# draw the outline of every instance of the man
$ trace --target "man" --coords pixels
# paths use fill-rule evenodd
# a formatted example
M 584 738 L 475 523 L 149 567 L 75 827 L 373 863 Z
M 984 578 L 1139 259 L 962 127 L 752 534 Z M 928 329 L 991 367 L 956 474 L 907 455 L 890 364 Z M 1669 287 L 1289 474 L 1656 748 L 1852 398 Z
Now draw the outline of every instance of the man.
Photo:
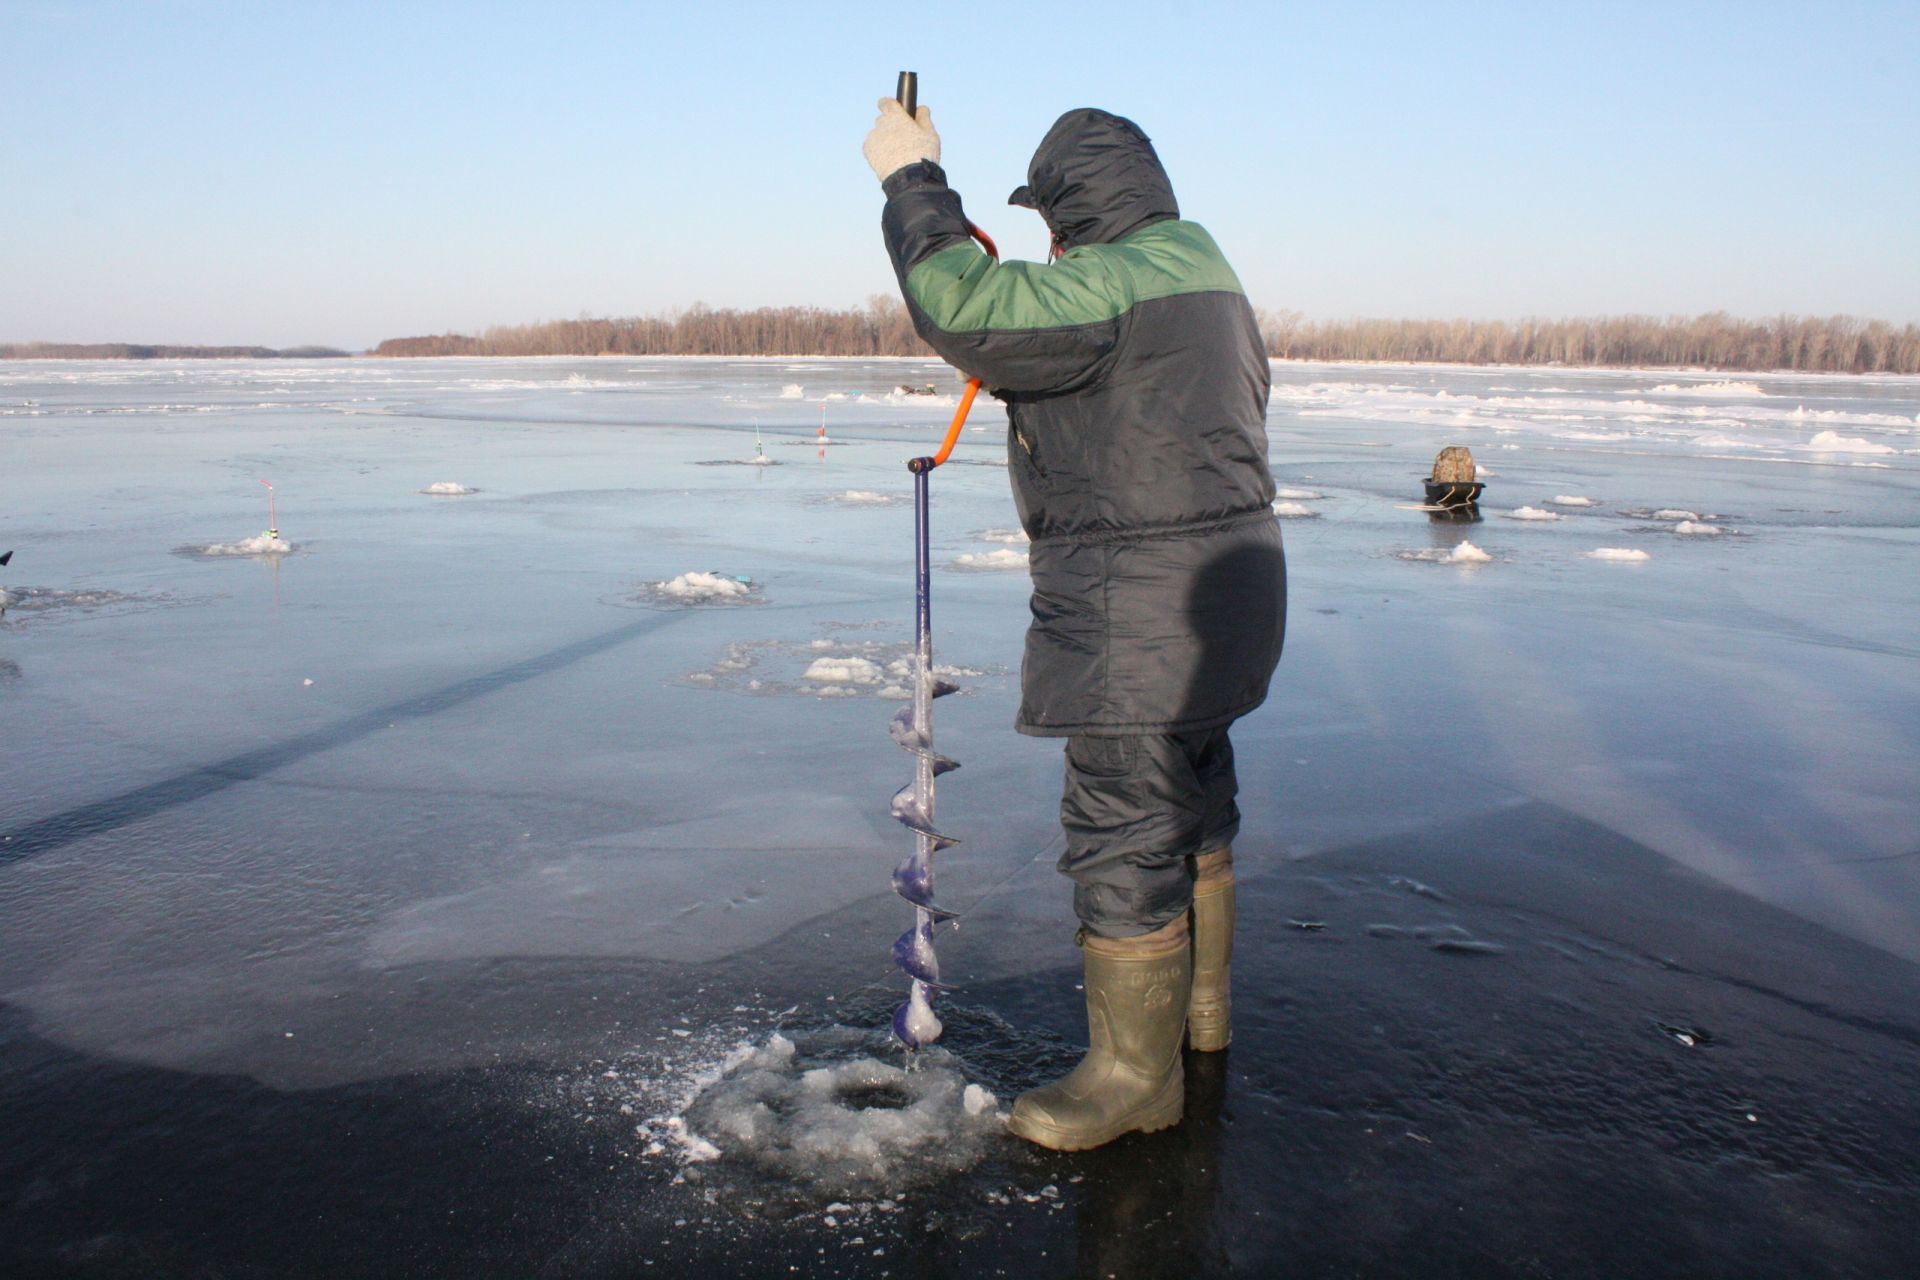
M 1074 1151 L 1179 1122 L 1183 1105 L 1182 1035 L 1200 1052 L 1227 1048 L 1237 782 L 1227 726 L 1263 702 L 1284 635 L 1285 569 L 1263 430 L 1270 374 L 1253 314 L 1229 265 L 1203 228 L 1180 219 L 1170 184 L 1147 137 L 1130 121 L 1092 108 L 1067 112 L 1045 136 L 1010 203 L 1038 210 L 1054 236 L 1051 264 L 996 263 L 971 242 L 959 197 L 947 187 L 931 117 L 887 99 L 863 149 L 885 190 L 884 236 L 917 331 L 934 349 L 1009 406 L 1009 468 L 1018 514 L 1031 540 L 1032 614 L 1023 663 L 1019 732 L 1067 738 L 1061 870 L 1075 883 L 1091 1048 L 1070 1076 L 1018 1098 L 1009 1128 L 1042 1146 Z

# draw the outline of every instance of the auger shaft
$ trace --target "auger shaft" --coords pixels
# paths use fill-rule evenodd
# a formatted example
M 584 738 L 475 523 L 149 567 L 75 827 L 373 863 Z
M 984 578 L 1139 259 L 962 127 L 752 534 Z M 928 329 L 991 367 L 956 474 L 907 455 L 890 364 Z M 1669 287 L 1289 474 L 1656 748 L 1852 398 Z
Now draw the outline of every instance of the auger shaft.
M 911 978 L 909 997 L 896 1011 L 893 1022 L 894 1035 L 911 1050 L 936 1041 L 943 1028 L 931 1008 L 931 997 L 941 984 L 932 938 L 934 927 L 954 917 L 933 900 L 933 855 L 957 842 L 934 828 L 935 778 L 958 767 L 958 763 L 933 751 L 932 702 L 956 688 L 939 680 L 934 673 L 931 636 L 930 513 L 929 477 L 934 469 L 948 461 L 982 382 L 971 378 L 941 445 L 933 456 L 913 458 L 907 464 L 915 479 L 916 586 L 915 677 L 911 704 L 895 715 L 889 730 L 895 742 L 915 757 L 914 781 L 895 794 L 891 807 L 894 816 L 915 834 L 914 852 L 893 871 L 895 891 L 915 907 L 914 925 L 893 944 L 893 959 Z M 917 75 L 902 71 L 896 95 L 907 113 L 913 114 L 917 100 Z M 969 222 L 966 229 L 990 257 L 998 259 L 997 248 L 985 233 Z

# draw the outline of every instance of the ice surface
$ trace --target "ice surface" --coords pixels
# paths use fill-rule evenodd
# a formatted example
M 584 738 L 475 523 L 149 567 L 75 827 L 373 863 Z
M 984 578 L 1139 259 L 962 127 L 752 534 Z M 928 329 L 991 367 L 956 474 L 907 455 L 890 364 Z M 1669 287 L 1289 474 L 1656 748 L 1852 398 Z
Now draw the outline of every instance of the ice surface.
M 1563 518 L 1559 515 L 1542 509 L 1529 506 L 1523 506 L 1506 513 L 1509 518 L 1525 521 L 1556 521 Z
M 902 922 L 886 878 L 905 850 L 886 803 L 903 757 L 886 736 L 913 622 L 912 527 L 904 509 L 835 498 L 909 491 L 904 460 L 930 452 L 952 411 L 890 388 L 952 378 L 936 361 L 787 361 L 560 360 L 0 363 L 0 400 L 35 400 L 35 415 L 0 419 L 0 549 L 18 546 L 1 635 L 0 998 L 53 1043 L 110 1059 L 302 1087 L 651 1039 L 667 995 L 696 1027 L 722 1018 L 746 983 L 779 980 L 784 1008 L 884 974 L 889 1010 L 906 986 L 883 959 Z M 1910 777 L 1920 735 L 1911 619 L 1920 615 L 1920 455 L 1806 452 L 1817 431 L 1912 449 L 1920 380 L 1752 376 L 1762 397 L 1657 394 L 1682 374 L 1279 365 L 1268 427 L 1275 472 L 1327 496 L 1316 520 L 1286 522 L 1290 633 L 1270 704 L 1236 724 L 1247 858 L 1314 860 L 1447 817 L 1466 823 L 1519 802 L 1549 804 L 1634 839 L 1697 875 L 1888 951 L 1920 958 L 1920 807 Z M 1070 899 L 1057 875 L 1059 745 L 1012 733 L 1028 609 L 1014 525 L 1002 443 L 969 436 L 932 480 L 934 563 L 1006 550 L 1010 571 L 934 575 L 935 654 L 983 675 L 940 705 L 941 740 L 966 762 L 940 789 L 940 826 L 966 839 L 940 884 L 957 906 L 986 901 L 941 948 L 942 975 L 977 992 L 1030 973 L 1035 953 L 981 947 L 986 921 L 1015 920 L 1036 940 L 1072 934 Z M 1500 518 L 1453 526 L 1408 509 L 1437 448 L 1501 449 L 1508 502 L 1588 497 L 1559 531 Z M 172 548 L 261 526 L 252 476 L 300 493 L 295 554 L 188 561 Z M 1722 536 L 1655 539 L 1655 510 L 1725 513 Z M 425 477 L 458 475 L 502 492 L 479 504 L 417 503 Z M 694 572 L 754 585 L 702 603 L 652 592 Z M 1462 533 L 1495 563 L 1419 571 L 1397 555 L 1451 558 Z M 873 663 L 879 683 L 805 679 L 821 658 Z M 845 449 L 807 450 L 827 391 Z M 752 456 L 755 417 L 780 468 L 698 464 Z M 1658 567 L 1591 563 L 1591 547 L 1660 559 Z

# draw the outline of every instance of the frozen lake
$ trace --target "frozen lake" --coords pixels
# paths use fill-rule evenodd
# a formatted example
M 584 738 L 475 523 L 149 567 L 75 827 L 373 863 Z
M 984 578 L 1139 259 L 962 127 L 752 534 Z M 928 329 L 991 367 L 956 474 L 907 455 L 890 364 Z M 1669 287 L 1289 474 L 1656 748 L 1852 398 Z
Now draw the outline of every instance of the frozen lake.
M 909 457 L 932 450 L 959 385 L 932 361 L 359 361 L 0 363 L 0 591 L 0 1109 L 25 1120 L 0 1160 L 0 1259 L 80 1275 L 267 1268 L 288 1249 L 316 1274 L 638 1274 L 699 1258 L 725 1274 L 970 1272 L 1138 1271 L 1180 1255 L 1200 1273 L 1502 1274 L 1544 1257 L 1552 1274 L 1890 1274 L 1874 1262 L 1920 1256 L 1920 379 L 1277 364 L 1269 427 L 1291 573 L 1289 637 L 1271 702 L 1236 730 L 1244 814 L 1240 1034 L 1176 1135 L 1060 1158 L 989 1140 L 898 1201 L 867 1185 L 837 1213 L 778 1173 L 685 1163 L 677 1113 L 705 1072 L 773 1030 L 880 1025 L 903 984 L 886 953 L 908 915 L 886 880 L 908 842 L 885 808 L 909 763 L 887 737 L 913 610 Z M 939 705 L 939 748 L 966 766 L 941 781 L 942 895 L 966 914 L 940 945 L 964 1070 L 1005 1095 L 1057 1064 L 1078 1029 L 1068 887 L 1055 873 L 1060 745 L 1012 733 L 1027 583 L 1004 470 L 1004 417 L 989 401 L 934 484 L 935 648 L 964 689 Z M 1480 523 L 1435 522 L 1419 509 L 1420 479 L 1443 444 L 1470 445 L 1487 481 Z M 1126 1258 L 1100 1252 L 1179 1202 L 1186 1224 Z M 257 553 L 268 510 L 272 482 L 282 549 Z

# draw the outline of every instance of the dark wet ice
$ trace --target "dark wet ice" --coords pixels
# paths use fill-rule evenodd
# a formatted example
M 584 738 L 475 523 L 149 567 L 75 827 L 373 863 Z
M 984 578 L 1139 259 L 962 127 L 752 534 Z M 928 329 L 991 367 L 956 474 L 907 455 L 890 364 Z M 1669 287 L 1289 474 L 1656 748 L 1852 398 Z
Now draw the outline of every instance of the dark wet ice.
M 1173 1131 L 1066 1158 L 994 1134 L 991 1108 L 1071 1063 L 1082 1030 L 1069 904 L 1057 857 L 1058 746 L 1011 732 L 1027 586 L 991 409 L 934 481 L 935 656 L 963 692 L 939 703 L 939 750 L 966 763 L 940 780 L 941 896 L 962 918 L 939 938 L 947 1060 L 908 1080 L 883 1033 L 905 986 L 887 951 L 912 916 L 888 881 L 909 843 L 886 809 L 904 761 L 887 728 L 909 677 L 912 551 L 906 460 L 933 442 L 951 406 L 889 391 L 952 376 L 934 365 L 822 360 L 9 364 L 2 370 L 0 695 L 0 1258 L 11 1275 L 851 1274 L 1896 1275 L 1920 1267 L 1920 645 L 1916 647 L 1920 381 L 1278 365 L 1270 426 L 1292 584 L 1288 644 L 1271 703 L 1236 729 L 1245 815 L 1234 1049 L 1188 1059 L 1189 1120 Z M 1477 523 L 1415 511 L 1435 451 L 1459 442 L 1490 472 Z M 258 478 L 274 482 L 283 551 L 247 547 L 268 525 Z

